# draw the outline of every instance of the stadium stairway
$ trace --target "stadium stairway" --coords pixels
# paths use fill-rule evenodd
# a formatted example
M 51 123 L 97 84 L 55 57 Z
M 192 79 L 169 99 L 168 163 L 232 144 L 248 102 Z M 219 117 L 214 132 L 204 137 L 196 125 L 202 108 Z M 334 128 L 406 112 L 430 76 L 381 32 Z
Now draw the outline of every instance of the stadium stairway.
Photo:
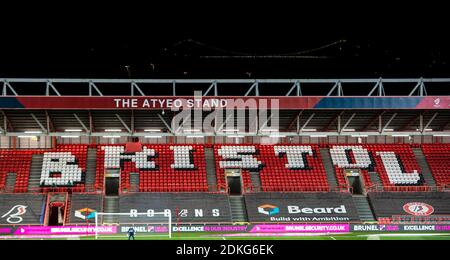
M 229 196 L 229 201 L 231 212 L 232 219 L 233 223 L 239 223 L 248 222 L 248 217 L 246 211 L 245 201 L 243 196 Z
M 413 151 L 417 160 L 418 164 L 422 171 L 422 174 L 428 186 L 436 186 L 436 183 L 433 176 L 432 175 L 430 168 L 428 164 L 421 148 L 413 148 Z
M 260 173 L 258 172 L 250 172 L 250 178 L 252 185 L 252 187 L 262 187 L 262 185 L 260 177 Z
M 104 212 L 107 213 L 119 213 L 119 197 L 117 196 L 105 196 L 104 199 Z M 119 221 L 118 216 L 104 216 L 103 223 L 106 224 L 104 223 L 110 224 L 119 223 Z
M 28 186 L 28 190 L 31 191 L 39 189 L 43 162 L 44 155 L 42 154 L 36 154 L 32 155 L 32 160 L 30 170 L 29 181 Z
M 12 190 L 10 191 L 14 190 L 14 189 L 16 182 L 16 173 L 8 173 L 6 179 L 5 186 L 7 189 L 8 190 Z
M 383 186 L 380 178 L 378 174 L 379 173 L 373 172 L 369 172 L 369 176 L 372 183 L 377 186 L 381 187 Z
M 214 154 L 214 149 L 212 148 L 204 148 L 207 176 L 207 182 L 209 189 L 209 191 L 216 191 L 217 183 L 216 168 L 216 164 Z
M 361 220 L 361 221 L 368 222 L 375 221 L 375 217 L 372 211 L 369 201 L 367 197 L 363 195 L 353 195 L 353 200 L 357 210 L 359 216 Z
M 96 171 L 97 163 L 96 159 L 97 153 L 97 149 L 95 148 L 89 148 L 87 153 L 86 172 L 86 183 L 85 181 L 86 187 L 86 192 L 94 192 L 93 188 L 95 184 L 96 178 Z
M 336 187 L 338 184 L 336 178 L 335 171 L 332 162 L 331 156 L 328 148 L 322 148 L 321 147 L 320 152 L 325 170 L 328 182 L 331 188 L 332 187 Z
M 140 177 L 139 173 L 130 173 L 130 192 L 139 192 L 140 182 Z

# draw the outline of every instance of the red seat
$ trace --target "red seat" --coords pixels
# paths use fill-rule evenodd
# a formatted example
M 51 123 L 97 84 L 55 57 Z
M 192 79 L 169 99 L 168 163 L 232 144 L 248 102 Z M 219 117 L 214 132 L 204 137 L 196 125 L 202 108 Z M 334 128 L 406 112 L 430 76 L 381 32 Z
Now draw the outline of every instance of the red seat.
M 33 154 L 42 154 L 46 152 L 70 152 L 76 157 L 79 167 L 81 167 L 83 172 L 86 172 L 86 167 L 87 145 L 58 145 L 56 149 L 30 149 L 8 150 L 0 150 L 0 188 L 4 188 L 10 192 L 15 192 L 19 193 L 24 192 L 35 192 L 46 191 L 49 190 L 44 188 L 37 190 L 28 190 L 28 184 L 32 158 Z M 16 173 L 16 182 L 15 187 L 5 187 L 6 175 L 9 173 Z M 84 191 L 84 183 L 74 185 L 76 187 L 59 188 L 63 190 L 69 190 L 71 189 Z
M 418 164 L 412 149 L 410 145 L 400 144 L 365 144 L 358 146 L 363 146 L 372 156 L 374 163 L 373 171 L 377 173 L 379 177 L 384 188 L 388 191 L 408 191 L 409 187 L 399 186 L 394 186 L 390 181 L 383 163 L 380 156 L 377 156 L 376 153 L 381 151 L 390 152 L 394 152 L 398 157 L 406 172 L 412 172 L 416 170 L 420 173 L 422 172 Z M 348 185 L 347 180 L 344 174 L 344 170 L 336 166 L 335 165 L 335 170 L 337 179 L 339 183 L 343 185 Z M 372 187 L 373 185 L 367 169 L 361 169 L 362 176 L 366 187 Z M 337 146 L 346 146 L 340 143 L 339 145 L 330 145 L 330 148 Z M 427 185 L 424 183 L 419 183 L 418 186 Z M 354 156 L 351 152 L 349 156 Z
M 188 145 L 193 147 L 193 156 L 194 164 L 196 168 L 191 170 L 186 170 L 172 169 L 171 166 L 174 161 L 173 151 L 169 147 L 177 145 L 144 145 L 144 147 L 156 150 L 157 156 L 154 160 L 159 169 L 155 170 L 143 170 L 137 169 L 135 163 L 128 161 L 123 162 L 121 166 L 121 190 L 128 190 L 131 188 L 130 181 L 130 173 L 139 173 L 140 183 L 138 189 L 142 192 L 208 192 L 208 187 L 206 173 L 206 168 L 203 145 Z M 105 153 L 100 145 L 97 150 L 97 170 L 96 187 L 103 190 L 104 167 Z
M 329 185 L 327 180 L 325 171 L 320 154 L 320 151 L 317 145 L 310 145 L 315 156 L 307 156 L 308 169 L 289 169 L 285 166 L 288 162 L 286 155 L 280 158 L 276 156 L 274 145 L 244 145 L 247 146 L 256 146 L 257 153 L 253 156 L 263 163 L 263 167 L 259 170 L 259 174 L 261 181 L 261 187 L 253 187 L 250 177 L 250 170 L 242 170 L 242 178 L 245 191 L 253 191 L 260 189 L 263 191 L 284 191 L 288 192 L 315 191 L 329 191 Z M 220 169 L 220 162 L 221 158 L 218 151 L 225 145 L 215 145 L 216 169 L 218 184 L 224 187 L 226 186 L 225 177 L 225 169 Z M 230 145 L 233 146 L 240 146 L 238 145 Z M 300 146 L 298 145 L 290 145 L 293 146 Z
M 426 144 L 422 146 L 422 150 L 424 154 L 429 166 L 437 185 L 440 186 L 446 186 L 450 185 L 450 144 Z

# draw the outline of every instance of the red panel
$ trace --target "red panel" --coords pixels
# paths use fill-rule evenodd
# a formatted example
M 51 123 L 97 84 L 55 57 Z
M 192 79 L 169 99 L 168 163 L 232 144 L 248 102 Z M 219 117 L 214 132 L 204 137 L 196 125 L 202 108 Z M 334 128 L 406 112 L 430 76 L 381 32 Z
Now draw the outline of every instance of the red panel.
M 279 107 L 281 109 L 304 109 L 313 108 L 323 97 L 204 97 L 201 102 L 196 102 L 193 97 L 144 97 L 73 97 L 21 96 L 16 99 L 27 109 L 120 109 L 141 109 L 146 110 L 177 107 L 185 105 L 190 108 L 244 108 L 249 108 Z

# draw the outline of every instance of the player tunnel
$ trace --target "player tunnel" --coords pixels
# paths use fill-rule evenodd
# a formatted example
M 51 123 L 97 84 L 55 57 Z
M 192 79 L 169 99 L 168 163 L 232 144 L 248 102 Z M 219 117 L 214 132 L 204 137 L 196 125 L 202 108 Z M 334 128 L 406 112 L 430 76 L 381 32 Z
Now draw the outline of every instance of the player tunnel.
M 59 194 L 52 193 L 48 195 L 48 201 L 46 213 L 46 219 L 45 224 L 49 226 L 62 226 L 65 224 L 66 214 L 67 214 L 68 200 L 67 194 L 57 193 Z
M 119 195 L 120 183 L 120 169 L 109 169 L 106 171 L 105 178 L 105 195 L 108 196 L 117 196 Z
M 243 187 L 242 181 L 241 170 L 239 169 L 226 169 L 225 172 L 226 179 L 230 195 L 241 195 L 242 193 L 242 185 Z

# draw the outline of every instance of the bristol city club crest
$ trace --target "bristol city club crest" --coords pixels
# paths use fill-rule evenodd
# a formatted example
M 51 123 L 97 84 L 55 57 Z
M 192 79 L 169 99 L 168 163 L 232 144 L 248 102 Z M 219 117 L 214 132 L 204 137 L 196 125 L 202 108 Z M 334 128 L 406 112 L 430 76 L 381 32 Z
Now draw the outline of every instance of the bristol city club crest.
M 425 203 L 417 202 L 411 202 L 413 203 L 408 203 L 403 206 L 404 211 L 409 214 L 415 216 L 429 216 L 433 214 L 434 212 L 434 208 L 430 205 Z
M 27 206 L 21 205 L 15 205 L 14 207 L 9 210 L 6 214 L 2 215 L 3 216 L 0 218 L 5 218 L 8 223 L 13 224 L 18 224 L 22 222 L 23 220 L 22 216 L 26 214 L 27 212 Z

